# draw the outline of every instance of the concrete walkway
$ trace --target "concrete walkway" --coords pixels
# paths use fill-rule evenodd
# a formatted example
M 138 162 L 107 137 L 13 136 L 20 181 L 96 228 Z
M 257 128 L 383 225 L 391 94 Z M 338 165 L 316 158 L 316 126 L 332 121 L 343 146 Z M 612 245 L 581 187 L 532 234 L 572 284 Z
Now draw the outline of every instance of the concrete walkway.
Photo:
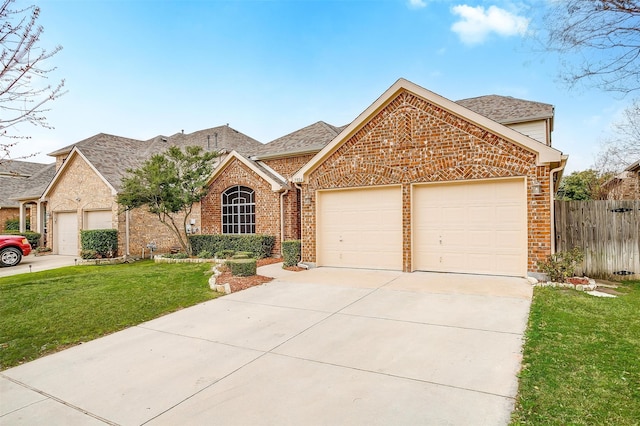
M 209 425 L 313 424 L 367 425 L 466 424 L 507 425 L 517 389 L 516 374 L 520 367 L 522 334 L 526 326 L 532 291 L 525 279 L 460 275 L 321 268 L 297 273 L 284 273 L 273 282 L 213 300 L 0 373 L 0 424 L 96 425 L 105 424 L 140 425 Z

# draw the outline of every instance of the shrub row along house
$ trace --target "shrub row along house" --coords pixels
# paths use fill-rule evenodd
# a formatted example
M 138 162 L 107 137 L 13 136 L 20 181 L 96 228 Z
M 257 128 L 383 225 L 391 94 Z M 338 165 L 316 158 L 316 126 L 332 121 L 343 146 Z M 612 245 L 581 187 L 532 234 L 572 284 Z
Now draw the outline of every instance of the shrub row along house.
M 56 158 L 56 173 L 42 192 L 29 199 L 21 196 L 21 206 L 46 204 L 46 208 L 37 208 L 36 232 L 48 226 L 48 243 L 55 253 L 76 255 L 79 251 L 79 229 L 118 228 L 120 254 L 140 255 L 151 241 L 163 252 L 175 245 L 170 233 L 152 216 L 141 209 L 125 212 L 114 201 L 125 171 L 138 166 L 151 155 L 172 146 L 198 145 L 222 153 L 208 185 L 208 192 L 189 219 L 187 232 L 195 234 L 268 234 L 276 237 L 275 251 L 279 253 L 282 240 L 302 239 L 302 261 L 312 265 L 413 271 L 420 270 L 524 276 L 537 271 L 536 263 L 552 252 L 552 196 L 567 158 L 551 146 L 554 112 L 552 105 L 499 96 L 486 96 L 453 102 L 401 78 L 350 124 L 339 128 L 321 121 L 265 144 L 226 126 L 143 141 L 101 134 L 50 153 Z

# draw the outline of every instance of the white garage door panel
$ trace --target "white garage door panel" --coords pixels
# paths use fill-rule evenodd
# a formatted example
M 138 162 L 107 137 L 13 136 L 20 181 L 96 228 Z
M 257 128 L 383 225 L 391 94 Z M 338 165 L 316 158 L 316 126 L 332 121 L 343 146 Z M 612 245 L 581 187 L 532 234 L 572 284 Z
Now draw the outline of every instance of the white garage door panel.
M 76 212 L 55 213 L 55 229 L 54 240 L 56 245 L 57 253 L 63 255 L 78 255 L 78 217 Z
M 506 275 L 523 275 L 526 271 L 526 199 L 523 179 L 485 181 L 415 186 L 413 190 L 413 254 L 414 268 L 418 270 Z
M 88 230 L 103 229 L 112 229 L 112 212 L 109 210 L 105 210 L 103 211 L 88 211 L 85 213 L 86 217 L 86 222 L 84 228 Z
M 335 191 L 319 191 L 318 196 L 317 235 L 317 262 L 319 266 L 329 266 L 402 270 L 402 234 L 401 191 L 399 187 L 383 187 L 379 188 Z

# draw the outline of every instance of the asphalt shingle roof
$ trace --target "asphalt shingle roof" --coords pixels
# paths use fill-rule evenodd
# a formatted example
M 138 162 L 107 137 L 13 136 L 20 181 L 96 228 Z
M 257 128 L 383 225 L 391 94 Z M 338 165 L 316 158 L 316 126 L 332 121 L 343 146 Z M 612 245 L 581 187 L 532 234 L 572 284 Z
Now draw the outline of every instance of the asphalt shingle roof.
M 554 109 L 553 105 L 505 96 L 492 95 L 478 97 L 459 100 L 456 103 L 479 114 L 491 119 L 499 123 L 504 124 L 529 121 L 539 119 L 553 118 L 554 113 Z
M 32 175 L 40 171 L 46 164 L 24 161 L 12 160 L 8 160 L 0 163 L 0 176 L 18 176 L 27 177 Z
M 15 208 L 19 207 L 18 199 L 27 198 L 39 198 L 50 181 L 53 177 L 55 172 L 55 164 L 46 164 L 17 161 L 9 161 L 0 165 L 0 207 L 7 208 Z M 15 172 L 19 171 L 20 175 L 4 173 L 3 172 L 8 170 Z
M 217 135 L 217 150 L 234 150 L 248 154 L 253 153 L 263 146 L 260 142 L 226 125 L 186 134 L 178 133 L 168 137 L 160 135 L 146 141 L 139 140 L 101 133 L 48 154 L 54 156 L 68 154 L 75 146 L 116 190 L 120 190 L 120 183 L 127 170 L 136 168 L 153 155 L 164 151 L 171 146 L 177 146 L 181 147 L 197 145 L 207 149 L 216 149 L 216 133 Z
M 322 121 L 319 121 L 315 123 L 276 139 L 262 146 L 260 150 L 254 154 L 259 158 L 280 154 L 318 150 L 325 146 L 339 134 L 346 126 L 340 127 L 334 126 Z

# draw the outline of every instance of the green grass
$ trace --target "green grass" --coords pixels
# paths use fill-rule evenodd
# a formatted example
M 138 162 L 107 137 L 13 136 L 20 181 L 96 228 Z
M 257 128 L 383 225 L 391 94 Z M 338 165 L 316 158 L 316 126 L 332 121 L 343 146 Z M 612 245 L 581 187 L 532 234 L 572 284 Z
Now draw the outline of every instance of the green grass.
M 34 273 L 23 274 L 0 279 L 0 370 L 8 368 L 69 346 L 90 340 L 192 305 L 217 297 L 218 293 L 211 291 L 208 285 L 209 264 L 155 264 L 151 260 L 130 264 L 95 266 L 75 266 Z
M 626 282 L 620 291 L 626 293 L 614 299 L 593 297 L 577 291 L 545 288 L 536 288 L 534 295 L 524 349 L 523 369 L 520 376 L 520 387 L 511 424 L 550 425 L 640 425 L 640 281 Z

